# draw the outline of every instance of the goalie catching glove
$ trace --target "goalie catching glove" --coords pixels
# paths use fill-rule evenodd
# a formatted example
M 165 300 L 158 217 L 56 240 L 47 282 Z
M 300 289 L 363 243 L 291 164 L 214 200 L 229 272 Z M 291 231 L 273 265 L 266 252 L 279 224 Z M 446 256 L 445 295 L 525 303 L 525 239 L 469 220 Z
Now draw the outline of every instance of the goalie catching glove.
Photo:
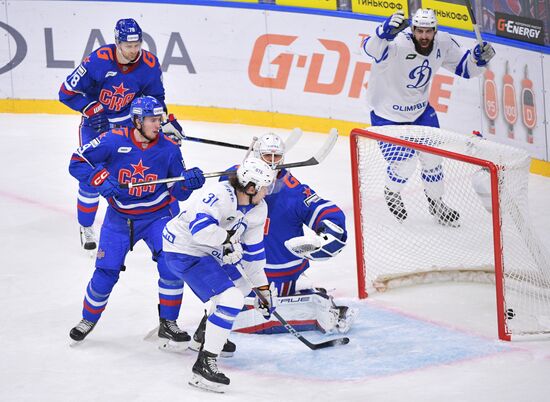
M 292 238 L 285 241 L 285 245 L 290 252 L 299 258 L 319 261 L 326 260 L 340 253 L 346 243 L 347 238 L 345 230 L 332 222 L 328 220 L 322 220 L 319 226 L 317 235 L 308 235 Z
M 173 114 L 169 114 L 166 122 L 162 124 L 162 132 L 169 137 L 174 141 L 180 145 L 181 145 L 181 141 L 185 139 L 185 134 L 181 126 Z
M 256 288 L 255 290 L 257 293 L 254 301 L 254 305 L 255 309 L 263 315 L 266 320 L 270 318 L 272 313 L 274 309 L 273 304 L 273 297 L 277 295 L 274 283 L 271 283 L 271 285 L 264 285 Z

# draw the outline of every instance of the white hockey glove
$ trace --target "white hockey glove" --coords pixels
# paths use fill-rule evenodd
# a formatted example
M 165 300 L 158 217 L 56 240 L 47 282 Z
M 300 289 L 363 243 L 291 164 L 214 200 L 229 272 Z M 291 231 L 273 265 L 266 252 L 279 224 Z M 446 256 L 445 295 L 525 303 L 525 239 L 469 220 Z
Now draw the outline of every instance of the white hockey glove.
M 274 309 L 273 304 L 273 299 L 277 293 L 275 287 L 272 282 L 271 285 L 267 285 L 261 286 L 256 288 L 257 294 L 254 301 L 254 305 L 255 309 L 263 315 L 266 320 L 270 318 L 272 313 Z
M 233 244 L 240 243 L 241 237 L 245 230 L 246 230 L 246 225 L 242 222 L 240 222 L 230 230 L 227 231 L 228 236 L 225 242 L 225 244 Z
M 477 64 L 477 66 L 483 67 L 495 56 L 496 52 L 492 45 L 487 42 L 483 41 L 483 47 L 477 44 L 471 52 L 472 57 L 473 61 Z
M 238 263 L 242 259 L 243 255 L 243 249 L 241 243 L 236 243 L 234 244 L 225 244 L 223 247 L 223 252 L 222 261 L 224 265 L 229 264 L 233 265 Z
M 400 10 L 395 13 L 386 19 L 380 27 L 381 32 L 378 32 L 378 36 L 383 39 L 389 40 L 393 40 L 397 35 L 397 34 L 403 30 L 409 25 L 408 21 L 405 17 L 403 11 Z
M 293 238 L 285 241 L 285 245 L 290 252 L 300 258 L 305 258 L 309 260 L 317 260 L 321 261 L 326 260 L 340 253 L 346 243 L 347 235 L 345 230 L 327 219 L 320 222 L 319 233 L 316 235 L 307 235 Z
M 162 132 L 172 139 L 174 141 L 181 145 L 181 141 L 185 139 L 185 134 L 181 126 L 173 114 L 169 114 L 166 122 L 162 124 Z

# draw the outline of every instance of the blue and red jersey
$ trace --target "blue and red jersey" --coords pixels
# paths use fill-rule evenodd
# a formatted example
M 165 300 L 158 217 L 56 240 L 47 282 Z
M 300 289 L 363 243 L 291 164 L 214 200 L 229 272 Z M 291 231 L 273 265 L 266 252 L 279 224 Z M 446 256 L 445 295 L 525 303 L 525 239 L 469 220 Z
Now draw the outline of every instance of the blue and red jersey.
M 93 171 L 100 166 L 107 169 L 110 175 L 120 183 L 135 183 L 181 176 L 185 168 L 180 148 L 174 141 L 161 134 L 144 148 L 134 137 L 134 129 L 124 128 L 112 129 L 79 148 L 72 156 L 69 168 L 70 173 L 81 182 L 88 183 Z M 109 207 L 124 217 L 136 219 L 143 217 L 151 218 L 155 216 L 164 214 L 173 196 L 180 200 L 184 200 L 189 197 L 191 191 L 182 189 L 182 185 L 177 183 L 170 187 L 166 184 L 160 184 L 137 187 L 129 189 L 122 189 L 120 195 L 108 198 Z
M 99 102 L 103 105 L 107 118 L 112 125 L 121 125 L 132 126 L 130 116 L 130 106 L 133 99 L 145 95 L 152 96 L 161 102 L 165 110 L 165 92 L 162 80 L 162 73 L 159 61 L 155 55 L 143 49 L 136 62 L 129 64 L 121 64 L 117 62 L 116 53 L 116 45 L 111 44 L 99 48 L 86 57 L 78 67 L 69 75 L 61 86 L 59 93 L 59 100 L 73 110 L 81 112 L 86 106 L 95 101 Z

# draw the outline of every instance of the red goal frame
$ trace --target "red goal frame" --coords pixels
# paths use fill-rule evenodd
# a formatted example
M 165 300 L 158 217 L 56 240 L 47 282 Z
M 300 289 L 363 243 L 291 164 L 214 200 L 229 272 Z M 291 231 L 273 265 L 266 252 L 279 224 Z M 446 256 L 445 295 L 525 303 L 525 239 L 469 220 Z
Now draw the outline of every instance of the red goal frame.
M 490 173 L 493 232 L 493 240 L 495 275 L 498 335 L 500 340 L 511 341 L 511 334 L 507 327 L 505 317 L 503 259 L 498 180 L 498 170 L 502 168 L 487 160 L 435 148 L 428 145 L 416 143 L 401 139 L 391 137 L 373 132 L 366 129 L 355 128 L 350 132 L 350 147 L 352 180 L 354 215 L 358 292 L 359 299 L 367 298 L 365 269 L 369 268 L 365 265 L 365 253 L 362 235 L 361 210 L 361 196 L 359 191 L 360 185 L 358 171 L 358 154 L 357 147 L 359 138 L 364 137 L 374 140 L 390 143 L 437 155 L 487 168 Z

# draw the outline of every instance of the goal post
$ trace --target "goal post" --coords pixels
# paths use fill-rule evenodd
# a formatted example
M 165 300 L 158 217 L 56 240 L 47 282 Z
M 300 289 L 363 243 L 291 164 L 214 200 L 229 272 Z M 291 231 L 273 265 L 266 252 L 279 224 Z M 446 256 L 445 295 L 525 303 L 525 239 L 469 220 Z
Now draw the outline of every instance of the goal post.
M 498 337 L 503 340 L 511 340 L 512 335 L 550 334 L 550 265 L 546 252 L 528 222 L 527 189 L 530 159 L 525 151 L 470 135 L 464 135 L 436 128 L 404 125 L 351 130 L 350 141 L 357 267 L 358 296 L 365 299 L 371 292 L 384 291 L 399 286 L 442 281 L 489 281 L 495 285 Z M 444 190 L 441 199 L 461 215 L 455 227 L 443 224 L 432 216 L 424 189 L 429 185 L 421 173 L 423 153 L 441 157 L 440 169 Z M 399 193 L 407 212 L 405 219 L 397 219 L 390 211 L 384 192 L 389 179 L 387 171 L 389 163 L 380 149 L 381 144 L 394 150 L 394 164 L 415 158 L 416 167 Z

